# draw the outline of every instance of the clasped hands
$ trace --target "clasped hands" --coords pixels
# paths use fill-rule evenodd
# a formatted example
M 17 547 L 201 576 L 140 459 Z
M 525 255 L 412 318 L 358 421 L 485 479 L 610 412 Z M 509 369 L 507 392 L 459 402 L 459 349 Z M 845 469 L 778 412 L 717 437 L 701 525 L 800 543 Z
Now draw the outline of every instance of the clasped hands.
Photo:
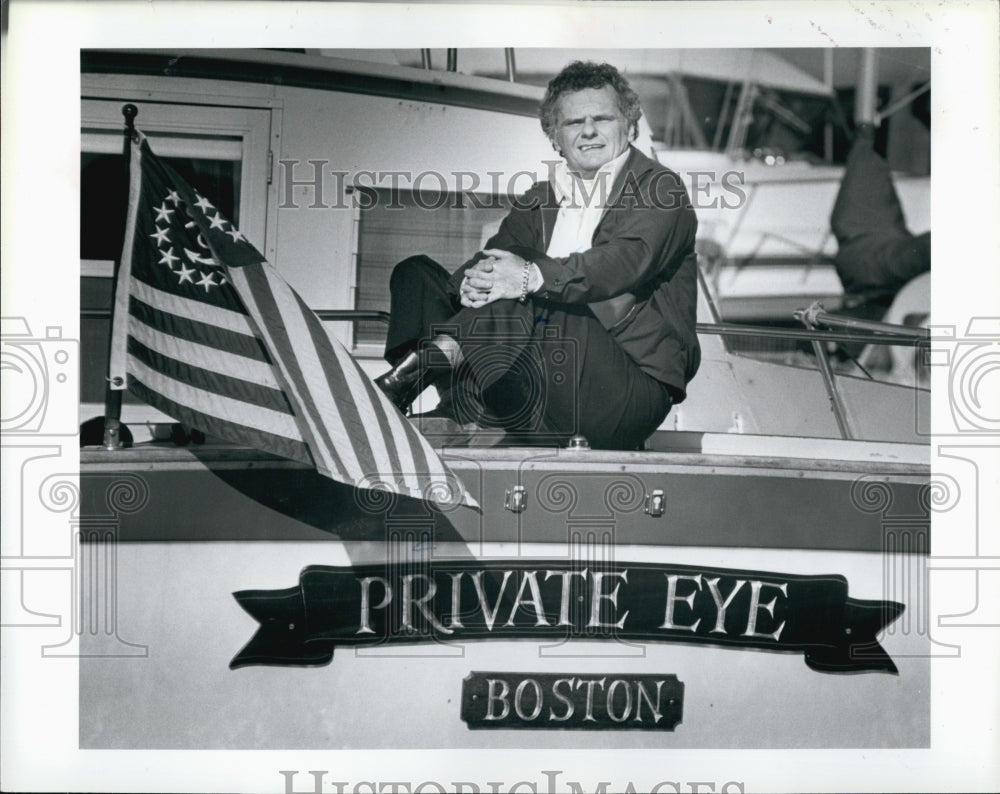
M 480 307 L 501 299 L 520 299 L 524 286 L 524 275 L 525 259 L 513 253 L 498 249 L 484 249 L 482 253 L 486 255 L 467 270 L 460 288 L 460 302 L 465 307 Z M 529 289 L 537 282 L 536 269 L 532 268 L 529 274 Z

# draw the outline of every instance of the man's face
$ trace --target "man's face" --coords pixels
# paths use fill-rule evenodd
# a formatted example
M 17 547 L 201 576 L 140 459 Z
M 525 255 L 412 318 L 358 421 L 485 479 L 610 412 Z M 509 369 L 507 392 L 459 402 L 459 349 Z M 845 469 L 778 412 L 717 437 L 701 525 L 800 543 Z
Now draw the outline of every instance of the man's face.
M 619 108 L 615 90 L 609 84 L 597 89 L 586 89 L 561 95 L 557 103 L 554 142 L 565 159 L 570 170 L 587 179 L 592 178 L 598 169 L 624 152 L 628 146 L 628 125 Z

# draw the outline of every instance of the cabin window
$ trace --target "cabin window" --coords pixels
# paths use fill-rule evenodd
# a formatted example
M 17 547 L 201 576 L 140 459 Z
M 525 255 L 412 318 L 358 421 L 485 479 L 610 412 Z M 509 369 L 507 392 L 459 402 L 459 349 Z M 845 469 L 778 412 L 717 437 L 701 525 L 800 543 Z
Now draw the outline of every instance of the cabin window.
M 122 252 L 128 191 L 123 145 L 121 108 L 125 101 L 83 100 L 80 172 L 80 246 L 81 268 L 80 290 L 81 322 L 80 421 L 103 415 L 112 307 L 112 276 Z M 139 109 L 135 126 L 146 134 L 153 151 L 178 171 L 194 187 L 208 197 L 235 223 L 259 249 L 264 250 L 270 112 L 261 110 L 144 103 L 135 103 Z M 171 419 L 127 394 L 123 396 L 122 420 L 134 426 L 146 422 L 163 422 Z
M 482 248 L 509 210 L 510 202 L 506 196 L 475 195 L 452 193 L 415 192 L 409 190 L 365 189 L 372 198 L 360 202 L 357 242 L 356 296 L 355 309 L 389 311 L 389 282 L 393 266 L 410 255 L 424 254 L 438 262 L 452 273 Z M 380 355 L 385 342 L 387 327 L 381 322 L 359 321 L 355 334 L 355 349 Z

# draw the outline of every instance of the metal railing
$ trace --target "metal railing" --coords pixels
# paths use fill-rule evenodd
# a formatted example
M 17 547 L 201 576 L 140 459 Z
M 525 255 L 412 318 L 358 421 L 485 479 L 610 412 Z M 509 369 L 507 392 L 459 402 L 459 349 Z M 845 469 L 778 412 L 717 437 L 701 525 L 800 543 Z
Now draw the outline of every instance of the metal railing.
M 815 337 L 817 330 L 822 326 L 851 330 L 856 329 L 862 333 L 846 335 L 850 341 L 871 344 L 909 345 L 914 347 L 931 339 L 929 329 L 894 325 L 827 313 L 820 303 L 813 303 L 809 308 L 795 312 L 795 317 L 814 335 L 811 344 L 842 438 L 853 439 L 856 435 L 838 389 L 834 372 L 823 346 L 823 340 L 830 340 L 830 333 L 824 332 L 822 337 Z
M 315 313 L 322 321 L 367 321 L 382 322 L 388 325 L 390 318 L 389 312 L 376 310 L 316 310 Z
M 373 310 L 317 310 L 313 312 L 323 321 L 371 321 L 388 323 L 390 317 L 389 312 Z M 109 319 L 112 313 L 110 309 L 83 309 L 80 313 L 81 319 Z
M 797 311 L 794 316 L 805 325 L 804 329 L 779 328 L 719 322 L 695 324 L 697 333 L 739 337 L 778 339 L 806 342 L 810 344 L 828 395 L 831 407 L 842 438 L 853 439 L 857 437 L 839 391 L 835 374 L 824 346 L 833 343 L 842 344 L 916 346 L 930 342 L 930 334 L 927 329 L 893 325 L 827 313 L 820 304 L 815 303 L 807 309 Z M 339 309 L 322 309 L 314 311 L 323 322 L 375 322 L 389 324 L 390 312 L 376 310 Z M 85 309 L 80 312 L 83 319 L 108 319 L 112 315 L 110 309 Z
M 794 329 L 730 323 L 697 323 L 696 328 L 698 334 L 707 334 L 806 341 L 912 346 L 931 339 L 927 329 L 877 323 L 829 314 L 821 311 L 813 317 L 816 324 L 849 329 L 844 332 L 824 330 L 817 327 L 812 329 Z M 390 317 L 389 312 L 377 310 L 320 309 L 313 312 L 324 322 L 353 322 L 368 321 L 388 324 Z M 85 309 L 80 312 L 81 319 L 110 319 L 111 309 Z

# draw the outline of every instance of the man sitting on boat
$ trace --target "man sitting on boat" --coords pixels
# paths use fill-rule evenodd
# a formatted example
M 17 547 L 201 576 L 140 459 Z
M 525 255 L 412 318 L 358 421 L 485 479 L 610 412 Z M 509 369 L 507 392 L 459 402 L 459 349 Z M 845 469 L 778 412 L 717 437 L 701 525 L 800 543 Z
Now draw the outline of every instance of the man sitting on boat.
M 696 334 L 696 217 L 680 177 L 629 145 L 638 135 L 639 100 L 623 76 L 609 64 L 573 62 L 551 81 L 539 111 L 543 130 L 564 161 L 519 199 L 483 250 L 452 274 L 425 256 L 412 257 L 398 264 L 391 279 L 391 318 L 385 356 L 395 367 L 375 381 L 401 410 L 407 411 L 418 394 L 433 382 L 443 395 L 439 412 L 463 423 L 502 428 L 520 442 L 560 443 L 579 433 L 595 448 L 636 449 L 661 424 L 673 405 L 684 399 L 686 386 L 699 366 L 700 352 Z

